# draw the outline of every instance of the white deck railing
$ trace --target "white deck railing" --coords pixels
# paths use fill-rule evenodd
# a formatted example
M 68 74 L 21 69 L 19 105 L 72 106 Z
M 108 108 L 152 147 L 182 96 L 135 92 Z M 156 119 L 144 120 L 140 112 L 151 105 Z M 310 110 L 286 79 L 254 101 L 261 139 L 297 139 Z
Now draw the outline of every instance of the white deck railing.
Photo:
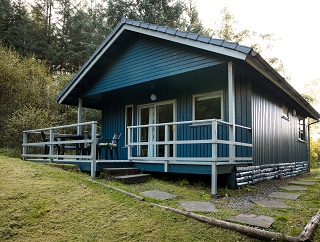
M 252 163 L 252 156 L 248 157 L 236 157 L 235 146 L 248 147 L 252 147 L 252 143 L 239 142 L 236 142 L 236 128 L 247 130 L 250 134 L 250 142 L 251 142 L 251 128 L 226 122 L 221 120 L 211 119 L 212 120 L 188 121 L 175 122 L 158 124 L 138 125 L 128 127 L 128 156 L 129 160 L 136 161 L 143 163 L 150 163 L 179 164 L 211 165 L 211 162 L 216 162 L 216 164 L 231 164 L 240 161 L 245 161 L 248 163 Z M 177 147 L 183 145 L 194 145 L 196 144 L 207 144 L 211 145 L 211 157 L 186 156 L 180 152 L 178 157 L 177 153 Z M 179 128 L 179 126 L 189 126 L 184 129 L 191 129 L 191 127 L 195 127 L 208 126 L 211 130 L 211 136 L 204 139 L 181 138 L 181 134 L 178 134 Z M 142 129 L 148 129 L 148 132 L 152 132 L 153 134 L 157 134 L 157 128 L 164 127 L 164 137 L 163 141 L 157 141 L 157 135 L 150 140 L 142 141 L 141 138 Z M 224 144 L 229 146 L 229 157 L 218 157 L 217 153 L 218 151 L 218 144 Z M 228 127 L 226 130 L 225 135 L 229 137 L 228 140 L 222 139 L 218 139 L 218 125 L 223 125 Z M 161 157 L 157 156 L 156 151 L 159 146 L 164 147 L 164 153 Z M 149 147 L 149 151 L 147 156 L 143 156 L 141 153 L 141 147 Z M 169 155 L 170 145 L 173 149 Z M 172 130 L 171 135 L 173 132 L 173 137 L 170 137 L 170 130 Z
M 64 159 L 71 160 L 79 162 L 91 162 L 91 176 L 95 177 L 96 170 L 96 166 L 97 124 L 96 120 L 91 122 L 81 123 L 61 126 L 31 130 L 23 131 L 23 141 L 22 145 L 23 149 L 22 157 L 26 160 L 36 160 L 51 161 L 55 160 Z M 77 145 L 79 149 L 80 145 L 86 146 L 91 148 L 90 154 L 86 155 L 80 154 L 71 155 L 57 154 L 58 147 L 69 146 L 72 145 Z M 57 137 L 69 134 L 76 134 L 77 130 L 82 130 L 77 127 L 87 128 L 90 135 L 89 137 L 84 136 L 83 138 L 76 137 L 75 139 L 69 138 L 66 141 L 66 138 L 58 139 Z M 50 141 L 44 142 L 41 136 L 41 132 L 44 132 L 49 140 Z M 43 154 L 43 150 L 45 146 L 49 146 L 49 154 Z M 30 148 L 32 147 L 34 148 L 38 147 L 42 147 L 42 152 L 36 152 Z M 91 132 L 89 131 L 91 128 Z

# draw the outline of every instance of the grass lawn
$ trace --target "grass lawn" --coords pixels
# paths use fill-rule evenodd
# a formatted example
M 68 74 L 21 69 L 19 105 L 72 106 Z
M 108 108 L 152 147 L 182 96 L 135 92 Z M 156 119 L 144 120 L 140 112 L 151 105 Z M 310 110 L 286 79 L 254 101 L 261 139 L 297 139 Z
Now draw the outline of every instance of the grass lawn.
M 0 241 L 257 241 L 239 233 L 210 226 L 171 212 L 160 209 L 134 199 L 123 194 L 90 182 L 86 180 L 89 176 L 85 174 L 68 172 L 57 168 L 38 163 L 28 162 L 17 159 L 0 156 Z
M 69 172 L 39 163 L 27 162 L 17 159 L 0 156 L 0 241 L 259 241 L 233 231 L 217 228 L 171 212 L 148 205 L 148 201 L 181 209 L 180 201 L 210 201 L 210 188 L 201 182 L 189 184 L 188 180 L 161 180 L 153 178 L 148 183 L 133 185 L 125 185 L 115 182 L 98 179 L 98 181 L 139 195 L 143 191 L 158 189 L 178 195 L 176 198 L 160 202 L 146 197 L 146 202 L 142 202 L 116 191 L 88 181 L 89 175 L 81 173 Z M 304 192 L 297 201 L 286 201 L 291 209 L 266 209 L 255 205 L 246 212 L 251 213 L 268 215 L 275 218 L 275 222 L 269 230 L 275 232 L 282 232 L 288 235 L 298 236 L 302 229 L 317 212 L 320 207 L 320 198 L 319 194 L 320 182 Z M 221 204 L 215 204 L 219 211 L 214 213 L 201 213 L 208 216 L 224 220 L 239 213 Z M 257 188 L 253 186 L 248 188 L 234 191 L 219 188 L 219 193 L 226 194 L 231 198 L 245 192 L 253 192 Z M 310 175 L 315 176 L 318 170 L 300 177 L 302 179 L 307 179 Z M 315 241 L 320 238 L 319 229 L 315 233 Z

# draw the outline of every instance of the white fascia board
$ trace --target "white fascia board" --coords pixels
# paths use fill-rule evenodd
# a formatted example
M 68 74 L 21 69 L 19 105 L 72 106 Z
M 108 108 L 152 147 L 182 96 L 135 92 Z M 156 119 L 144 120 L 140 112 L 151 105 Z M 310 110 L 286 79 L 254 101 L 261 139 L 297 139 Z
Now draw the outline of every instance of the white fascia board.
M 121 34 L 125 29 L 125 28 L 123 25 L 118 32 L 117 30 L 117 32 L 100 51 L 94 58 L 89 65 L 85 67 L 81 74 L 68 89 L 62 97 L 60 98 L 59 103 L 60 105 L 63 101 L 76 86 L 79 82 L 87 73 L 95 64 L 106 51 L 114 42 Z
M 197 48 L 211 52 L 221 54 L 230 57 L 236 58 L 241 60 L 245 60 L 247 56 L 247 54 L 234 50 L 222 46 L 218 46 L 208 43 L 206 43 L 182 37 L 173 35 L 163 32 L 161 32 L 154 30 L 147 29 L 130 25 L 126 25 L 125 28 L 128 30 L 139 33 L 147 35 L 166 40 L 185 45 Z

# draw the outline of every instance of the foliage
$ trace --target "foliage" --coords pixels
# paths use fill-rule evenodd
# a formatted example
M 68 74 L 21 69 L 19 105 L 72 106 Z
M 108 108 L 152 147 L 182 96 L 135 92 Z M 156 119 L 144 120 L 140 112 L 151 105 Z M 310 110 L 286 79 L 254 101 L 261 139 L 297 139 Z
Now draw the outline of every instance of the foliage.
M 203 28 L 196 9 L 192 0 L 126 0 L 102 2 L 92 1 L 89 3 L 85 1 L 71 0 L 34 0 L 30 6 L 22 0 L 4 0 L 0 2 L 0 38 L 6 46 L 13 47 L 23 57 L 33 54 L 38 58 L 46 61 L 52 71 L 60 71 L 73 72 L 77 71 L 117 24 L 123 16 L 137 20 L 158 24 L 189 31 L 197 32 L 201 32 Z M 185 1 L 189 1 L 187 5 Z
M 227 41 L 231 41 L 239 43 L 250 46 L 257 52 L 262 55 L 263 55 L 267 52 L 273 48 L 273 43 L 275 40 L 274 34 L 264 34 L 253 31 L 246 29 L 241 31 L 237 31 L 236 26 L 238 22 L 225 6 L 221 11 L 221 19 L 220 23 L 215 23 L 215 28 L 210 29 L 206 29 L 205 34 L 211 36 L 222 39 Z M 289 81 L 290 77 L 286 75 L 284 65 L 280 59 L 275 57 L 267 58 L 266 59 L 271 66 Z
M 107 13 L 108 17 L 107 21 L 108 25 L 114 27 L 120 21 L 123 16 L 136 20 L 138 20 L 150 23 L 154 23 L 166 26 L 173 28 L 179 28 L 183 27 L 184 22 L 182 16 L 185 10 L 185 6 L 184 2 L 180 1 L 166 0 L 123 0 L 117 1 L 109 0 L 108 2 Z
M 311 139 L 310 142 L 310 163 L 312 168 L 320 168 L 320 138 L 316 140 Z
M 21 150 L 22 131 L 42 127 L 48 127 L 64 123 L 70 123 L 71 120 L 76 120 L 76 110 L 71 107 L 59 105 L 54 101 L 55 98 L 68 77 L 64 75 L 60 76 L 58 74 L 54 82 L 52 76 L 49 72 L 47 66 L 42 62 L 38 60 L 33 56 L 26 58 L 21 58 L 18 53 L 11 49 L 0 46 L 0 131 L 3 135 L 0 138 L 0 147 L 4 146 Z

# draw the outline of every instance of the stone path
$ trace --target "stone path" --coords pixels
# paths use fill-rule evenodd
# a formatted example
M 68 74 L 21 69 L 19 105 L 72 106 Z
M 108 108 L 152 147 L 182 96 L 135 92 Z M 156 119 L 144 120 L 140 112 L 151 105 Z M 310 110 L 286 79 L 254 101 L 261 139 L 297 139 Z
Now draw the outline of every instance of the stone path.
M 289 208 L 291 207 L 281 201 L 277 200 L 270 200 L 270 198 L 295 200 L 300 197 L 301 193 L 274 192 L 268 195 L 268 199 L 250 201 L 263 207 L 274 208 Z M 262 215 L 246 214 L 240 214 L 230 218 L 229 221 L 237 222 L 250 225 L 255 226 L 266 228 L 270 227 L 275 220 L 271 217 Z M 195 212 L 217 212 L 218 210 L 212 203 L 208 202 L 186 201 L 181 201 L 180 203 L 186 211 Z M 317 181 L 293 181 L 288 183 L 294 185 L 287 185 L 289 186 L 280 187 L 280 189 L 291 191 L 305 191 L 309 189 L 297 185 L 315 185 Z M 157 190 L 152 190 L 143 192 L 141 194 L 149 197 L 161 200 L 165 200 L 177 197 L 176 195 L 169 193 Z
M 278 192 L 272 192 L 272 193 L 268 195 L 268 197 L 277 198 L 287 199 L 294 200 L 298 199 L 301 194 L 299 193 L 294 193 Z
M 256 226 L 267 228 L 271 226 L 274 221 L 272 217 L 265 216 L 261 215 L 252 215 L 238 214 L 240 215 L 230 218 L 231 222 L 232 221 L 246 224 Z M 290 191 L 305 191 L 309 189 L 296 185 L 307 185 L 311 186 L 316 184 L 316 181 L 293 181 L 288 184 L 294 184 L 289 186 L 279 187 L 282 189 Z M 263 207 L 278 208 L 290 208 L 288 205 L 281 201 L 273 200 L 269 200 L 263 199 L 261 200 L 251 201 Z M 295 193 L 277 192 L 273 192 L 267 196 L 270 198 L 276 198 L 294 200 L 298 199 L 302 193 Z
M 172 198 L 175 198 L 176 196 L 176 195 L 169 193 L 157 190 L 150 190 L 152 191 L 147 191 L 140 193 L 143 195 L 153 198 L 160 200 L 164 200 Z
M 275 200 L 254 200 L 256 201 L 251 201 L 263 207 L 276 208 L 290 208 L 290 206 L 289 206 L 283 202 Z
M 247 214 L 240 214 L 238 215 L 229 219 L 231 221 L 232 221 L 246 224 L 254 226 L 257 226 L 265 228 L 269 228 L 272 224 L 274 221 L 275 220 L 271 217 L 262 215 Z
M 304 191 L 308 190 L 307 188 L 299 186 L 287 186 L 283 187 L 279 187 L 282 189 L 290 191 Z
M 204 202 L 186 201 L 181 201 L 180 203 L 184 208 L 186 211 L 190 211 L 195 212 L 195 211 L 202 212 L 216 212 L 218 211 L 212 203 L 208 202 Z
M 314 185 L 317 183 L 315 182 L 298 181 L 293 181 L 291 182 L 290 183 L 290 184 L 301 185 Z

